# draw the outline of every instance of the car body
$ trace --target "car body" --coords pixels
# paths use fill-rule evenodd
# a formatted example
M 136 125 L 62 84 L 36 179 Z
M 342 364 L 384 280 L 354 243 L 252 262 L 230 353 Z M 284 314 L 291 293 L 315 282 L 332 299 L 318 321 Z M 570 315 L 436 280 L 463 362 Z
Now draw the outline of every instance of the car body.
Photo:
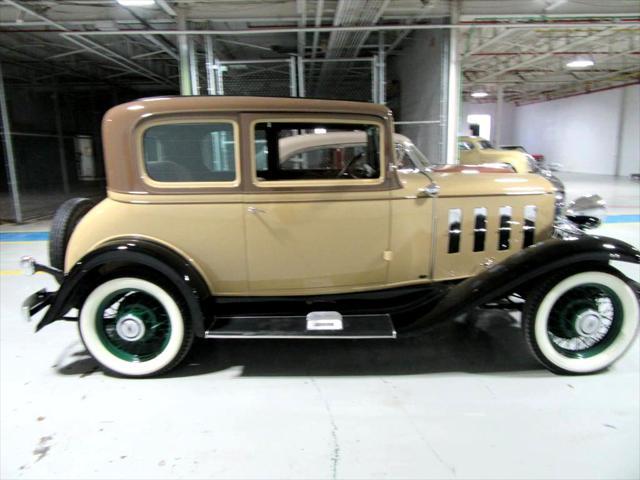
M 535 161 L 537 165 L 541 170 L 552 171 L 557 171 L 562 169 L 562 165 L 555 163 L 551 163 L 547 162 L 544 155 L 540 154 L 531 154 L 526 150 L 524 146 L 520 145 L 501 145 L 499 148 L 503 150 L 507 150 L 518 151 L 530 156 Z
M 531 173 L 536 171 L 535 162 L 531 156 L 518 150 L 504 150 L 496 148 L 487 140 L 481 137 L 467 136 L 458 136 L 458 146 L 460 163 L 467 164 L 504 163 L 512 165 L 516 172 L 521 173 Z
M 114 107 L 102 122 L 108 197 L 82 216 L 75 214 L 79 203 L 62 206 L 54 218 L 51 236 L 61 250 L 59 270 L 24 258 L 25 269 L 52 273 L 61 284 L 57 292 L 38 291 L 24 302 L 24 311 L 28 318 L 47 308 L 37 330 L 77 309 L 79 329 L 86 348 L 106 370 L 132 378 L 158 374 L 176 365 L 190 348 L 192 338 L 391 338 L 424 334 L 430 327 L 470 311 L 519 295 L 511 307 L 523 309 L 525 332 L 537 357 L 552 370 L 575 373 L 604 369 L 623 353 L 637 328 L 638 305 L 634 284 L 608 268 L 609 260 L 640 262 L 640 252 L 618 240 L 586 236 L 572 223 L 557 214 L 554 185 L 539 175 L 496 168 L 445 167 L 441 172 L 397 159 L 391 112 L 385 106 L 354 102 L 256 97 L 163 97 L 144 99 Z M 596 362 L 580 362 L 578 346 L 569 355 L 548 343 L 546 300 L 569 287 L 582 307 L 569 318 L 582 333 L 605 327 L 601 307 L 582 283 L 601 286 L 598 294 L 617 316 L 614 343 L 595 356 Z M 591 203 L 587 200 L 574 208 L 575 221 Z M 553 309 L 567 307 L 554 299 Z M 595 223 L 591 209 L 586 223 Z M 595 340 L 589 351 L 602 346 Z

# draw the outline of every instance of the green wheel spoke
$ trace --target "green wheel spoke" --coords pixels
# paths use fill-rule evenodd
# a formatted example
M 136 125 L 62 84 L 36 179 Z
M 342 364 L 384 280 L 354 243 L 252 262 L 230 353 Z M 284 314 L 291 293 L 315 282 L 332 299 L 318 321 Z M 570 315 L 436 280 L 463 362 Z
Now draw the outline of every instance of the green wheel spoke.
M 123 360 L 134 362 L 150 360 L 160 354 L 168 343 L 171 333 L 170 319 L 163 305 L 154 297 L 142 291 L 135 291 L 128 290 L 115 292 L 103 301 L 97 313 L 97 328 L 99 337 L 104 346 L 112 353 Z
M 596 355 L 611 345 L 620 331 L 623 319 L 623 312 L 620 300 L 613 290 L 604 285 L 589 284 L 574 287 L 559 298 L 553 306 L 549 315 L 548 332 L 549 337 L 556 350 L 565 355 L 572 358 L 584 358 Z M 593 329 L 586 329 L 584 320 L 597 322 Z

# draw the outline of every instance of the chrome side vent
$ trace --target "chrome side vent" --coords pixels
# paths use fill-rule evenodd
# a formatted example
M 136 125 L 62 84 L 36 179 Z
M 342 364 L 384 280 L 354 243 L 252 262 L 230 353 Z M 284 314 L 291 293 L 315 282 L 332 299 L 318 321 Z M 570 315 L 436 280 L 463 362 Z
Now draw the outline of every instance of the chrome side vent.
M 475 224 L 474 229 L 474 246 L 473 251 L 476 252 L 485 251 L 485 246 L 487 227 L 487 209 L 483 207 L 479 208 L 475 208 L 474 211 Z
M 512 213 L 512 208 L 509 206 L 504 206 L 499 209 L 500 224 L 499 231 L 498 250 L 508 250 L 510 247 L 511 225 Z
M 529 205 L 524 207 L 523 243 L 523 248 L 526 248 L 534 244 L 535 238 L 535 227 L 537 212 L 536 206 Z
M 460 250 L 461 222 L 462 222 L 462 213 L 461 209 L 450 209 L 448 218 L 449 232 L 449 240 L 448 253 L 458 253 Z

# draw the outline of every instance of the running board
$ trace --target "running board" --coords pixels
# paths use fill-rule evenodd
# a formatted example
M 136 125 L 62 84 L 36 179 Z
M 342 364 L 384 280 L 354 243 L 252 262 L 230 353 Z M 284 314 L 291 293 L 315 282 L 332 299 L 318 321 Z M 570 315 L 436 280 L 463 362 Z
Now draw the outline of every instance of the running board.
M 288 338 L 340 339 L 354 339 L 365 338 L 369 339 L 396 338 L 396 333 L 389 314 L 365 315 L 342 315 L 337 312 L 312 312 L 305 316 L 240 316 L 216 317 L 209 330 L 205 331 L 205 338 L 263 338 L 267 339 Z

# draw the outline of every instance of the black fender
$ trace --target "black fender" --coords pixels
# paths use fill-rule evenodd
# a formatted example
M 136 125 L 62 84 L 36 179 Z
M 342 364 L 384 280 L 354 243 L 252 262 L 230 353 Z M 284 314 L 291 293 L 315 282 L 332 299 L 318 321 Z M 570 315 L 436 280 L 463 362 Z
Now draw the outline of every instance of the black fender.
M 490 267 L 486 271 L 465 280 L 452 287 L 440 302 L 429 312 L 421 317 L 406 328 L 404 332 L 417 331 L 454 318 L 474 308 L 500 299 L 512 293 L 522 286 L 543 275 L 550 274 L 583 262 L 599 262 L 605 264 L 612 260 L 640 264 L 640 251 L 627 243 L 609 237 L 584 235 L 574 239 L 552 239 L 535 244 Z
M 183 297 L 193 323 L 194 333 L 198 336 L 204 336 L 204 317 L 202 304 L 210 295 L 206 282 L 191 262 L 175 251 L 161 244 L 148 240 L 136 238 L 122 238 L 109 242 L 88 254 L 76 263 L 65 277 L 48 310 L 36 327 L 36 331 L 57 320 L 71 309 L 80 307 L 80 303 L 87 292 L 86 285 L 92 285 L 98 280 L 97 276 L 103 268 L 124 268 L 135 273 L 136 269 L 156 272 L 172 285 Z

